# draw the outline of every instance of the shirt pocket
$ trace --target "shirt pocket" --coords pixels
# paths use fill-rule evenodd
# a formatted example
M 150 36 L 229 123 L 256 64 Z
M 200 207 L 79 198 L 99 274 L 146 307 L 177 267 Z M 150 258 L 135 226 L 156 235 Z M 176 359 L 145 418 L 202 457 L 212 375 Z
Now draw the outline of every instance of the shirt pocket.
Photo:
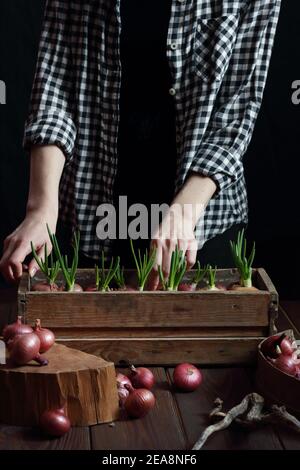
M 221 81 L 229 63 L 236 40 L 239 23 L 239 14 L 229 14 L 229 15 L 213 18 L 199 18 L 196 29 L 194 45 L 194 61 L 196 74 L 206 82 Z

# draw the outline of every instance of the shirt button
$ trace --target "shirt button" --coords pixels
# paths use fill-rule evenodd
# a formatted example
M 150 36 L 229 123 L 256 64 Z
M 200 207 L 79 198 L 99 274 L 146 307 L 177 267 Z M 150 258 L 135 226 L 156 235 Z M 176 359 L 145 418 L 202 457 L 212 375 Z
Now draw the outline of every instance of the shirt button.
M 170 44 L 170 46 L 172 50 L 176 50 L 177 48 L 178 47 L 176 42 L 174 42 Z
M 170 88 L 169 90 L 169 94 L 172 96 L 175 96 L 176 94 L 176 90 L 174 88 Z

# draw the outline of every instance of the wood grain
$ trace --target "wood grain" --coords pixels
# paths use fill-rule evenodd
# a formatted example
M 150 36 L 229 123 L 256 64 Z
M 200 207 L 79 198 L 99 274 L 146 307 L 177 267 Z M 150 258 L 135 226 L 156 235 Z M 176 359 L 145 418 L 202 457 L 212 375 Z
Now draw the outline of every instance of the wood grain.
M 128 419 L 125 416 L 112 427 L 108 425 L 98 425 L 91 428 L 91 438 L 92 448 L 98 450 L 135 450 L 139 449 L 148 450 L 182 450 L 186 448 L 186 442 L 176 404 L 169 389 L 167 378 L 164 369 L 158 368 L 153 370 L 157 383 L 154 389 L 154 393 L 156 397 L 156 404 L 154 409 L 145 417 L 141 419 Z
M 214 405 L 214 400 L 218 397 L 224 400 L 224 409 L 228 410 L 240 402 L 246 394 L 252 391 L 252 386 L 247 373 L 241 368 L 233 368 L 229 369 L 209 369 L 203 370 L 203 382 L 197 391 L 190 393 L 185 393 L 174 391 L 174 395 L 177 402 L 179 410 L 188 440 L 188 445 L 190 449 L 199 437 L 205 428 L 210 424 L 208 416 Z M 282 449 L 280 442 L 274 431 L 270 426 L 253 430 L 246 430 L 233 424 L 230 429 L 215 434 L 209 439 L 204 448 L 208 450 L 258 450 L 267 449 L 271 450 Z M 170 378 L 172 377 L 173 371 L 171 368 L 168 372 Z
M 64 344 L 70 347 L 79 349 L 92 354 L 98 355 L 117 364 L 137 364 L 160 365 L 163 363 L 166 365 L 175 365 L 183 361 L 191 362 L 199 364 L 217 364 L 221 365 L 228 364 L 252 364 L 256 361 L 257 347 L 262 338 L 190 338 L 182 339 L 166 338 L 160 337 L 159 339 L 151 338 L 142 338 L 136 339 L 132 338 L 84 339 L 58 339 L 59 344 Z
M 0 426 L 0 451 L 8 450 L 10 451 L 27 450 L 35 450 L 39 451 L 50 450 L 91 450 L 89 428 L 85 427 L 71 429 L 68 434 L 58 439 L 54 438 L 50 439 L 42 434 L 39 428 L 20 427 L 10 426 Z
M 123 326 L 130 327 L 160 327 L 164 328 L 181 327 L 221 327 L 225 325 L 229 327 L 239 327 L 268 326 L 268 310 L 270 297 L 267 292 L 243 294 L 229 291 L 217 293 L 212 292 L 200 293 L 169 293 L 165 292 L 143 293 L 128 292 L 108 293 L 44 293 L 36 292 L 26 294 L 26 305 L 25 318 L 27 323 L 32 323 L 39 317 L 45 327 L 84 327 L 102 328 L 112 327 L 119 328 Z
M 55 409 L 64 406 L 72 425 L 84 426 L 104 422 L 110 422 L 118 417 L 118 396 L 117 392 L 114 365 L 99 358 L 79 351 L 55 344 L 47 354 L 49 365 L 44 367 L 32 364 L 20 367 L 13 367 L 9 364 L 0 366 L 0 388 L 1 392 L 0 409 L 0 422 L 5 424 L 24 425 L 36 425 L 43 411 L 50 409 Z

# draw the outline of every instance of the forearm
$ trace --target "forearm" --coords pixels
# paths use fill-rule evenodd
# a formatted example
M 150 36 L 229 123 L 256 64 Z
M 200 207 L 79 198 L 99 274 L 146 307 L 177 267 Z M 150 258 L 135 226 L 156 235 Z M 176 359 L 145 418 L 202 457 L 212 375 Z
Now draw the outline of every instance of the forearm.
M 192 224 L 194 228 L 210 200 L 218 188 L 212 179 L 192 172 L 173 201 L 172 206 L 177 205 L 179 210 L 185 211 L 186 216 L 192 219 Z
M 58 205 L 59 185 L 65 162 L 65 157 L 62 151 L 56 146 L 50 145 L 48 146 L 36 146 L 32 148 L 31 156 L 29 193 L 27 205 L 27 213 L 35 211 L 43 213 L 43 212 L 47 213 L 51 212 L 54 217 L 57 217 L 58 213 Z

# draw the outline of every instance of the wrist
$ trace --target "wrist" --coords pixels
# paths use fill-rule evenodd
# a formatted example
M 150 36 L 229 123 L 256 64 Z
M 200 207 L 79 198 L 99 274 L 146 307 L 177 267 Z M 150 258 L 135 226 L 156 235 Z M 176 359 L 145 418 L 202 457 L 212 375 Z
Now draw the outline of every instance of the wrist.
M 40 203 L 38 204 L 28 201 L 26 211 L 26 217 L 33 217 L 37 219 L 46 223 L 48 222 L 52 222 L 54 221 L 56 223 L 58 216 L 58 203 L 54 204 L 46 204 Z

